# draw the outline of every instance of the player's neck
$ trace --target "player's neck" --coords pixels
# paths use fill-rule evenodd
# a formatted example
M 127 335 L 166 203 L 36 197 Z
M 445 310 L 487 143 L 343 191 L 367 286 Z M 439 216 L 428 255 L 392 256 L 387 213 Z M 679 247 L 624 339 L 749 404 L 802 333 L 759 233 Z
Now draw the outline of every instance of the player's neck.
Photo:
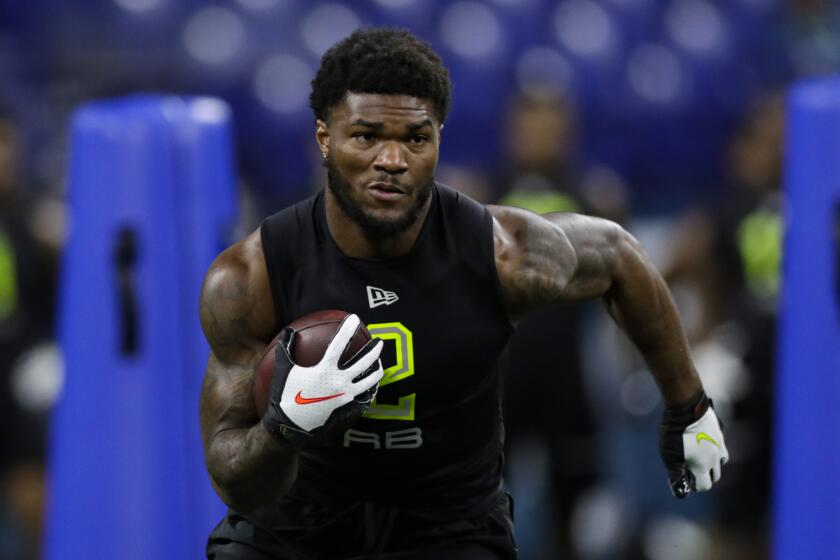
M 326 220 L 329 232 L 339 249 L 346 255 L 354 258 L 374 260 L 393 258 L 404 255 L 411 251 L 429 212 L 432 196 L 425 204 L 416 222 L 400 233 L 388 238 L 373 240 L 366 236 L 361 226 L 349 217 L 340 207 L 330 191 L 326 188 L 325 205 Z

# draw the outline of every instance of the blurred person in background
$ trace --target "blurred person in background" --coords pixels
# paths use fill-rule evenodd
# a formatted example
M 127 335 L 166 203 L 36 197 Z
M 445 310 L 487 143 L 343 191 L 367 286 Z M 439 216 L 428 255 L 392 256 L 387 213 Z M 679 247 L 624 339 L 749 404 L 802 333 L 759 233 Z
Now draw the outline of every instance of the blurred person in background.
M 572 212 L 581 210 L 575 154 L 575 113 L 570 101 L 558 94 L 546 96 L 518 95 L 512 98 L 505 123 L 506 157 L 503 168 L 497 173 L 498 181 L 499 203 L 528 209 L 537 213 L 560 212 Z
M 593 548 L 608 550 L 607 554 L 617 555 L 621 546 L 606 529 L 598 539 L 602 542 L 594 547 L 583 526 L 591 527 L 599 523 L 587 512 L 603 495 L 609 468 L 602 454 L 611 445 L 603 435 L 614 423 L 626 425 L 626 419 L 618 419 L 621 403 L 616 399 L 600 399 L 597 406 L 612 411 L 595 415 L 592 388 L 598 393 L 618 393 L 617 379 L 624 375 L 628 362 L 638 358 L 613 325 L 601 315 L 601 309 L 595 304 L 556 305 L 540 311 L 519 324 L 509 347 L 509 373 L 505 379 L 505 413 L 511 486 L 521 494 L 519 513 L 527 521 L 519 527 L 523 535 L 522 558 L 594 558 Z M 507 156 L 499 173 L 497 188 L 501 202 L 536 212 L 582 212 L 624 224 L 628 221 L 628 188 L 621 175 L 605 165 L 586 166 L 579 160 L 576 109 L 571 99 L 559 93 L 546 91 L 543 95 L 516 95 L 511 101 L 506 123 Z M 585 365 L 583 352 L 587 345 L 597 345 L 602 354 L 618 353 L 615 362 L 594 367 Z M 562 407 L 534 406 L 534 396 L 556 403 L 559 397 Z M 563 363 L 564 375 L 556 375 L 552 364 Z
M 39 229 L 43 224 L 42 210 L 33 190 L 25 188 L 20 171 L 21 158 L 18 131 L 9 117 L 0 113 L 0 408 L 5 446 L 0 465 L 2 480 L 2 503 L 0 507 L 0 558 L 37 558 L 38 553 L 45 493 L 45 459 L 47 412 L 54 396 L 55 382 L 55 350 L 49 342 L 53 332 L 58 247 L 49 241 L 50 236 Z
M 776 359 L 776 341 L 777 307 L 781 284 L 782 243 L 783 229 L 781 181 L 784 111 L 781 95 L 771 94 L 757 101 L 732 138 L 728 154 L 728 180 L 723 200 L 708 211 L 695 211 L 683 219 L 674 260 L 666 279 L 678 295 L 689 284 L 702 311 L 688 331 L 700 362 L 704 356 L 717 356 L 718 361 L 731 363 L 730 375 L 709 380 L 711 390 L 723 395 L 718 405 L 728 410 L 730 438 L 737 443 L 737 452 L 733 454 L 731 476 L 720 492 L 718 517 L 722 540 L 721 559 L 761 559 L 769 556 L 769 516 L 773 431 L 773 394 Z
M 576 558 L 571 532 L 570 521 L 577 499 L 594 481 L 597 472 L 595 427 L 583 383 L 580 352 L 582 305 L 565 304 L 543 308 L 519 324 L 509 343 L 508 363 L 504 378 L 504 406 L 509 479 L 526 507 L 520 507 L 522 558 Z M 582 205 L 575 161 L 574 112 L 569 101 L 557 95 L 541 97 L 518 95 L 512 99 L 506 121 L 506 159 L 497 175 L 500 203 L 527 209 L 536 213 L 581 211 Z M 535 500 L 525 500 L 526 495 L 534 496 Z M 562 364 L 562 373 L 557 371 L 557 364 Z

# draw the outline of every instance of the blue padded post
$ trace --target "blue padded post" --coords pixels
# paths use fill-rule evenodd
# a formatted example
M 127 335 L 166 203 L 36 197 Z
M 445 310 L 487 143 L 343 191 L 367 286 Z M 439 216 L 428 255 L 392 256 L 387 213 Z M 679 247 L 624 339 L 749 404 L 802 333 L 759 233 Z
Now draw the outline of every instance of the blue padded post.
M 225 227 L 231 225 L 236 208 L 228 110 L 222 102 L 206 98 L 185 99 L 155 96 L 139 96 L 88 104 L 76 113 L 72 128 L 69 194 L 71 229 L 62 269 L 60 336 L 66 364 L 66 386 L 52 421 L 51 490 L 45 548 L 47 558 L 200 558 L 208 532 L 225 511 L 209 483 L 203 464 L 198 425 L 198 396 L 208 350 L 198 322 L 198 292 L 203 273 L 224 243 Z
M 840 205 L 840 78 L 802 82 L 792 89 L 787 100 L 788 120 L 786 171 L 786 238 L 780 333 L 780 359 L 776 390 L 776 446 L 774 483 L 774 557 L 781 560 L 795 558 L 824 559 L 837 558 L 840 535 L 840 395 Z
M 178 204 L 182 211 L 178 219 L 181 254 L 181 312 L 186 324 L 185 370 L 184 423 L 191 428 L 187 433 L 190 471 L 206 473 L 197 420 L 201 384 L 207 363 L 209 349 L 199 324 L 199 294 L 204 274 L 212 261 L 230 242 L 238 205 L 232 146 L 230 114 L 226 105 L 215 99 L 203 98 L 181 103 L 177 111 L 173 106 L 168 115 L 175 125 L 179 180 L 183 188 L 176 191 Z M 202 547 L 212 527 L 219 522 L 226 511 L 209 484 L 206 474 L 190 486 L 192 534 Z

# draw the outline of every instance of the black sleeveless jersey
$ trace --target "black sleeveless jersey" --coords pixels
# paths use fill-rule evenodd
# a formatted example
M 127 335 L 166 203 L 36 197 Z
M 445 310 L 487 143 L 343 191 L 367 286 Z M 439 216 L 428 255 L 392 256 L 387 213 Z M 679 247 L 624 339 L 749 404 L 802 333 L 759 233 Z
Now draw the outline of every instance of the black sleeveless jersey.
M 373 336 L 384 339 L 382 361 L 385 372 L 374 403 L 362 419 L 349 430 L 301 452 L 298 479 L 289 494 L 296 499 L 331 504 L 374 502 L 420 511 L 451 513 L 455 516 L 484 512 L 497 502 L 501 486 L 503 428 L 500 409 L 498 359 L 512 331 L 502 305 L 495 265 L 491 215 L 482 205 L 447 187 L 435 184 L 430 210 L 411 252 L 401 257 L 376 262 L 348 257 L 341 252 L 327 229 L 323 192 L 267 218 L 261 226 L 262 243 L 279 327 L 313 311 L 335 308 L 358 314 Z

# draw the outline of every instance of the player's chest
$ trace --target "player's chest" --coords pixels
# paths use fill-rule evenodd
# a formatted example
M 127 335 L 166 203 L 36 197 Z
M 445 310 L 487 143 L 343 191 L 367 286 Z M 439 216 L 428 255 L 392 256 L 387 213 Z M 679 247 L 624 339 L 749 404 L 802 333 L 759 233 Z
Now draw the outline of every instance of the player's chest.
M 319 266 L 302 272 L 292 289 L 289 310 L 295 317 L 322 309 L 340 309 L 358 314 L 372 335 L 385 341 L 382 357 L 385 376 L 380 384 L 381 400 L 403 405 L 392 414 L 409 414 L 408 400 L 399 400 L 413 394 L 429 398 L 432 394 L 438 403 L 453 402 L 481 380 L 493 366 L 510 332 L 505 319 L 499 317 L 495 295 L 466 269 L 446 260 L 430 267 L 372 268 L 341 266 Z

